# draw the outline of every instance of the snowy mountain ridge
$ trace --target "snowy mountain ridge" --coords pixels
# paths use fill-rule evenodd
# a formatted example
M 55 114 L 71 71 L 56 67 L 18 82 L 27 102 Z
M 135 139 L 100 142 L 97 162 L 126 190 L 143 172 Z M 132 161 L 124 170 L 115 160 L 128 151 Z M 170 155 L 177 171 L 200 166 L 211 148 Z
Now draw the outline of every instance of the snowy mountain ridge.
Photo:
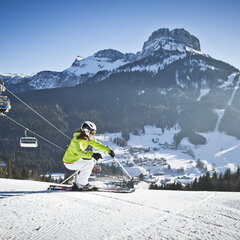
M 154 74 L 179 60 L 184 59 L 188 56 L 203 56 L 209 58 L 209 56 L 202 53 L 200 49 L 200 44 L 199 40 L 184 29 L 174 29 L 170 31 L 166 28 L 162 28 L 152 33 L 148 40 L 143 45 L 142 51 L 135 53 L 128 53 L 124 54 L 119 51 L 111 49 L 102 50 L 86 58 L 77 57 L 70 67 L 61 72 L 47 71 L 42 71 L 33 75 L 5 74 L 0 74 L 0 79 L 4 80 L 7 87 L 16 92 L 22 92 L 32 90 L 58 88 L 75 86 L 87 82 L 92 79 L 96 82 L 102 81 L 109 77 L 112 73 L 121 72 L 148 71 Z M 202 62 L 202 68 L 214 68 L 216 67 L 206 65 Z
M 118 68 L 118 67 L 128 63 L 128 61 L 127 57 L 123 54 L 115 50 L 110 49 L 106 50 L 100 51 L 93 55 L 84 59 L 83 59 L 78 60 L 77 58 L 70 68 L 64 70 L 64 73 L 68 73 L 70 75 L 74 75 L 79 77 L 82 75 L 86 74 L 90 77 L 94 76 L 97 72 L 102 71 L 111 71 Z

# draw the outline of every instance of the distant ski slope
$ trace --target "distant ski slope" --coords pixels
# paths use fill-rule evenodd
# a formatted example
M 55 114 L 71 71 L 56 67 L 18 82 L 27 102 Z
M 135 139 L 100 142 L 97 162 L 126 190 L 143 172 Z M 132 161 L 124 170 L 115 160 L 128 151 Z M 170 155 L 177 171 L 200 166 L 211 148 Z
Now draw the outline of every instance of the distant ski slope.
M 240 193 L 213 192 L 193 192 L 148 190 L 144 183 L 140 183 L 135 192 L 131 194 L 121 194 L 90 192 L 59 192 L 45 191 L 49 183 L 16 180 L 0 179 L 0 227 L 1 239 L 96 239 L 145 239 L 240 239 Z

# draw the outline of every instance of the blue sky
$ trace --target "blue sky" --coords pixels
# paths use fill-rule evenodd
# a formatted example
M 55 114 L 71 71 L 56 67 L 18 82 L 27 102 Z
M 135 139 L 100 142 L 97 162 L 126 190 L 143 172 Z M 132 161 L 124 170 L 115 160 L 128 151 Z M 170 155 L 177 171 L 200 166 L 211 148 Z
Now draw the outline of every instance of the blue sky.
M 87 57 L 102 49 L 113 48 L 125 53 L 135 53 L 141 50 L 144 42 L 148 39 L 152 32 L 160 28 L 183 28 L 199 39 L 202 51 L 214 58 L 227 62 L 240 69 L 240 18 L 239 14 L 240 0 L 139 0 L 15 0 L 0 0 L 0 73 L 34 73 L 45 70 L 62 71 L 71 65 L 77 56 Z

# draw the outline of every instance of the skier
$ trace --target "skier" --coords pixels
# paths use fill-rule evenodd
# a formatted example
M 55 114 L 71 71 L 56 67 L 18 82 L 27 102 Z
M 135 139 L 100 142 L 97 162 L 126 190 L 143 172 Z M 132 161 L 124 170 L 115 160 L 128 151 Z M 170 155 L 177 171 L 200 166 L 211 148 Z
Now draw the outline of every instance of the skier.
M 89 145 L 108 154 L 114 158 L 115 154 L 113 150 L 107 146 L 104 145 L 94 139 L 93 137 L 95 134 L 97 129 L 95 124 L 89 121 L 84 121 L 81 126 L 80 129 L 75 132 L 73 137 L 68 148 L 65 153 L 63 158 L 63 162 L 66 168 L 70 170 L 77 170 L 81 172 L 77 175 L 76 182 L 73 187 L 80 189 L 90 189 L 94 187 L 88 183 L 88 179 L 90 176 L 93 168 L 95 164 L 98 160 L 102 158 L 102 155 L 99 153 L 95 153 L 91 151 L 87 151 L 87 148 Z

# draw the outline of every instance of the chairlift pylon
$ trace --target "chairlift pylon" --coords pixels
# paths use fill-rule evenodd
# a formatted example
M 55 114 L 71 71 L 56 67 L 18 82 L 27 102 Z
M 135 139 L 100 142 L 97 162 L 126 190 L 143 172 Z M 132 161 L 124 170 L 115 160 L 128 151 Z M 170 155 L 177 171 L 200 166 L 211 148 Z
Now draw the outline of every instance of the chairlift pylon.
M 28 129 L 25 129 L 25 137 L 21 137 L 20 139 L 20 143 L 19 141 L 21 147 L 25 147 L 34 148 L 38 147 L 38 140 L 34 137 L 28 137 L 27 134 Z

